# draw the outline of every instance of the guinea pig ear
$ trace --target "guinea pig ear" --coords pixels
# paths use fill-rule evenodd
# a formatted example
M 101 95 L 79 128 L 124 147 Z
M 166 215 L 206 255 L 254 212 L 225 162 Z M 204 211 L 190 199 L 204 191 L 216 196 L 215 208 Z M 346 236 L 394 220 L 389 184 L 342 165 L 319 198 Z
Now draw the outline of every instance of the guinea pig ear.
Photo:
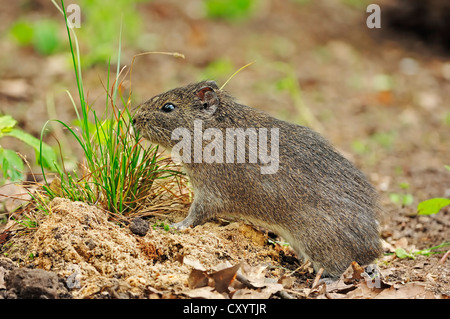
M 204 109 L 209 109 L 213 108 L 214 109 L 218 107 L 219 103 L 219 99 L 213 87 L 209 86 L 204 86 L 198 90 L 196 94 L 197 96 L 200 100 L 202 104 Z

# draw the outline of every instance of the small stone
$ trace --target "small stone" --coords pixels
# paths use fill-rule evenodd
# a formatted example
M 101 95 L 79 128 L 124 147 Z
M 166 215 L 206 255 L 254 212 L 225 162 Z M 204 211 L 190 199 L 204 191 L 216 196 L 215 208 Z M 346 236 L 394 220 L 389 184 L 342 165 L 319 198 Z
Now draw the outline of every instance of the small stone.
M 59 279 L 55 273 L 39 269 L 15 268 L 5 276 L 6 289 L 15 294 L 18 299 L 48 299 L 71 298 L 70 294 Z
M 143 236 L 147 233 L 149 229 L 149 225 L 147 221 L 146 221 L 141 218 L 137 217 L 132 220 L 129 227 L 130 231 L 135 234 L 141 236 Z

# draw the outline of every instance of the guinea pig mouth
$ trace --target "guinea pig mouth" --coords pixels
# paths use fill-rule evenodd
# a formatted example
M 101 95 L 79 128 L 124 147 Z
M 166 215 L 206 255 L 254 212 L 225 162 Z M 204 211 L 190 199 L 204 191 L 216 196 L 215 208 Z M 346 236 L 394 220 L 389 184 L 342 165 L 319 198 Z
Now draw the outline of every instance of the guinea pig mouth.
M 166 137 L 164 133 L 162 128 L 153 126 L 148 126 L 144 128 L 139 128 L 139 134 L 143 137 L 148 140 L 153 144 L 159 144 L 162 146 L 167 147 Z

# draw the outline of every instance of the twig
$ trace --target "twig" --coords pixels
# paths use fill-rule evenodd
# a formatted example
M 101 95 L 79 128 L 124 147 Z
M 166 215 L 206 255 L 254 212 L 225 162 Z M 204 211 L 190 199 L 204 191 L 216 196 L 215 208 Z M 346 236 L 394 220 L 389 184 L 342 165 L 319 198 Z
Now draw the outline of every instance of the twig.
M 446 260 L 450 254 L 450 250 L 449 249 L 439 261 L 440 264 L 444 264 Z
M 308 260 L 305 261 L 305 262 L 293 271 L 287 275 L 290 276 L 291 276 L 297 272 L 301 271 L 302 270 L 306 270 L 311 264 L 312 263 Z
M 322 268 L 320 268 L 316 276 L 312 285 L 311 290 L 317 287 L 317 286 L 322 275 L 324 271 L 324 269 Z

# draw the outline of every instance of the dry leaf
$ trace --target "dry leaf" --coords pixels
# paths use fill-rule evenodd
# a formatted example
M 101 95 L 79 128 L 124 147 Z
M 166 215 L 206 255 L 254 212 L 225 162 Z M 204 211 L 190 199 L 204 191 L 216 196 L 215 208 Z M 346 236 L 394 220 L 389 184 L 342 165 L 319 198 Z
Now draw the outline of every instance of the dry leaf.
M 266 266 L 261 266 L 251 267 L 245 263 L 244 265 L 238 264 L 232 266 L 228 263 L 222 263 L 213 268 L 220 270 L 209 273 L 206 271 L 194 268 L 191 272 L 188 279 L 188 283 L 191 290 L 185 293 L 187 296 L 194 298 L 216 298 L 231 297 L 234 299 L 264 299 L 270 297 L 283 289 L 283 285 L 265 277 Z M 198 262 L 188 259 L 186 264 L 194 266 L 198 268 L 203 268 Z M 236 277 L 239 279 L 235 281 Z
M 266 283 L 265 273 L 267 268 L 266 266 L 256 266 L 252 267 L 247 264 L 243 264 L 238 272 L 238 277 L 240 281 L 245 280 L 245 284 L 250 288 L 260 288 L 265 287 Z
M 406 249 L 408 247 L 408 243 L 407 238 L 403 237 L 399 239 L 394 243 L 395 248 L 401 248 Z
M 293 286 L 295 282 L 295 277 L 289 276 L 282 276 L 278 281 L 278 283 L 282 284 L 282 286 L 286 289 L 291 289 Z
M 188 278 L 188 284 L 190 289 L 196 289 L 194 288 L 204 287 L 208 285 L 208 276 L 205 271 L 202 271 L 197 269 L 193 269 L 190 274 Z
M 341 277 L 346 284 L 350 284 L 356 280 L 357 281 L 363 278 L 361 275 L 364 271 L 364 267 L 363 269 L 358 263 L 354 262 L 351 263 L 351 264 L 343 274 Z
M 426 290 L 424 286 L 420 284 L 411 282 L 404 285 L 400 284 L 396 284 L 392 285 L 389 289 L 386 289 L 380 293 L 377 297 L 377 299 L 435 299 L 435 295 L 430 291 Z
M 209 278 L 212 278 L 214 281 L 214 285 L 216 290 L 220 293 L 229 291 L 228 288 L 229 286 L 236 277 L 236 273 L 240 267 L 240 264 L 235 265 L 235 266 L 218 271 L 209 275 Z
M 265 288 L 256 289 L 244 288 L 237 291 L 233 295 L 232 299 L 267 299 L 269 298 L 276 293 L 282 290 L 283 288 L 284 287 L 280 284 L 276 283 L 268 283 Z
M 206 286 L 207 287 L 203 287 L 195 289 L 190 290 L 184 293 L 186 295 L 191 298 L 195 298 L 214 299 L 225 299 L 226 297 L 215 290 L 214 287 Z
M 184 257 L 183 259 L 183 263 L 194 268 L 195 269 L 203 271 L 206 271 L 205 267 L 197 260 L 192 259 L 188 257 Z

